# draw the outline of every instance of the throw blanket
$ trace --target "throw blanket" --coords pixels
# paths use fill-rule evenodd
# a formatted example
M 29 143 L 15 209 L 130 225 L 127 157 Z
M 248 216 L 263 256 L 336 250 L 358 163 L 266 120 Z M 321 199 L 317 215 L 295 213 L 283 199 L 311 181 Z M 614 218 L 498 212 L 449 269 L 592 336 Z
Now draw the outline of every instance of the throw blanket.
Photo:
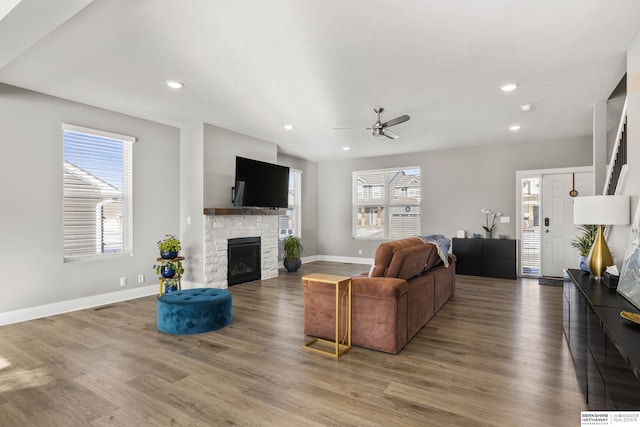
M 449 267 L 448 254 L 451 242 L 450 240 L 443 235 L 437 234 L 432 234 L 428 235 L 419 235 L 418 237 L 424 242 L 433 244 L 437 247 L 438 254 L 447 268 Z

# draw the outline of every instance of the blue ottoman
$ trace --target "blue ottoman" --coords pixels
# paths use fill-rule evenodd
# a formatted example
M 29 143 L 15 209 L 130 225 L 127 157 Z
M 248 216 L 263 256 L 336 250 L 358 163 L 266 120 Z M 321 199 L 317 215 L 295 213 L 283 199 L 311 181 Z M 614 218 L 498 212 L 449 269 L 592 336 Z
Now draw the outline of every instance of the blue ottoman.
M 232 295 L 228 290 L 211 288 L 197 288 L 193 289 L 181 290 L 162 295 L 157 301 L 157 329 L 162 332 L 170 334 L 195 334 L 215 330 L 228 325 L 232 320 Z

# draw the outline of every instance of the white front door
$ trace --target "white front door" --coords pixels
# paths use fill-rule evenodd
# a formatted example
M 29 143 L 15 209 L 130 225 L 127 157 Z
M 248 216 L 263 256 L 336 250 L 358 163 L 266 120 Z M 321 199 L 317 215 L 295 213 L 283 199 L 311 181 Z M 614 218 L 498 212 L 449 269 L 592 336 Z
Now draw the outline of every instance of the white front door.
M 575 178 L 575 188 L 578 192 L 578 196 L 593 195 L 592 184 L 592 172 L 578 173 L 545 174 L 542 178 L 542 203 L 541 207 L 542 251 L 542 275 L 552 277 L 562 277 L 564 268 L 578 268 L 578 252 L 571 246 L 571 242 L 579 233 L 573 222 L 573 199 L 569 193 L 574 189 L 574 176 Z

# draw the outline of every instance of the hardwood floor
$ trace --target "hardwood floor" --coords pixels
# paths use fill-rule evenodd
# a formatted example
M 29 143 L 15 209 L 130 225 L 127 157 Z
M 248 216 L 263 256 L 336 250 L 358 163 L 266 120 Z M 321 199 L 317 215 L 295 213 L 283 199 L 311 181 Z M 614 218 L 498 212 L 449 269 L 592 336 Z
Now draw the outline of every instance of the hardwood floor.
M 188 336 L 171 336 L 156 331 L 156 296 L 0 327 L 0 426 L 203 426 L 226 425 L 255 426 L 373 425 L 394 426 L 580 426 L 580 411 L 587 409 L 578 387 L 571 358 L 562 331 L 562 287 L 540 286 L 535 280 L 505 280 L 458 276 L 456 294 L 397 356 L 355 347 L 337 360 L 304 349 L 301 275 L 317 272 L 352 275 L 369 269 L 363 265 L 317 262 L 304 265 L 298 273 L 281 272 L 278 278 L 233 286 L 233 322 L 228 327 L 208 333 Z

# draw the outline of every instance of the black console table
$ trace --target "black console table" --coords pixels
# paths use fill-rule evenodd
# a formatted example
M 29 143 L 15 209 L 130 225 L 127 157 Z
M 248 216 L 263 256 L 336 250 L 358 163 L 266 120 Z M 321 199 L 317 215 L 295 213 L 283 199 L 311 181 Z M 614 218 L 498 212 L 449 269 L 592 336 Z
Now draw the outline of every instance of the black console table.
M 458 274 L 513 279 L 517 279 L 516 270 L 516 240 L 508 239 L 477 239 L 453 238 L 452 252 L 456 255 L 457 259 L 456 264 L 456 273 Z
M 620 311 L 639 312 L 636 308 L 614 290 L 610 289 L 601 283 L 590 278 L 589 273 L 580 270 L 568 269 L 568 275 L 571 281 L 565 281 L 563 289 L 563 329 L 573 360 L 579 385 L 586 399 L 590 410 L 640 410 L 640 326 L 620 317 Z

